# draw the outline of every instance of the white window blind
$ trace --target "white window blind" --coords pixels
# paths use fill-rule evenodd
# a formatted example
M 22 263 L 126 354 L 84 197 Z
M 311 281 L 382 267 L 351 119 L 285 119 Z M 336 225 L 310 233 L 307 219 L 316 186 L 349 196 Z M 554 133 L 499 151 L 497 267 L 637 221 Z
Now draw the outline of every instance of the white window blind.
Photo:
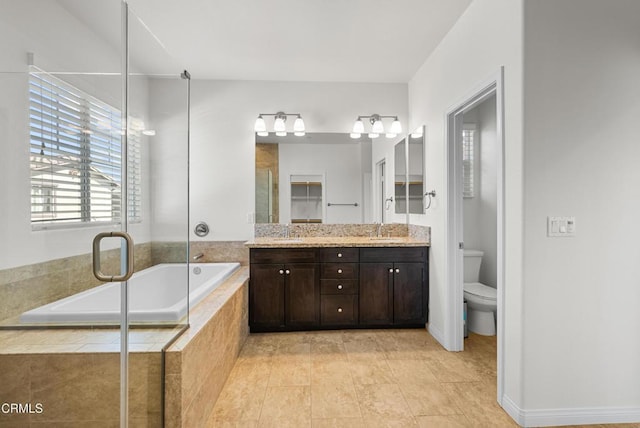
M 121 221 L 121 208 L 122 164 L 121 160 L 122 134 L 121 115 L 120 111 L 61 80 L 34 68 L 30 73 L 29 84 L 31 199 L 31 223 L 36 228 L 43 228 L 55 224 L 67 224 L 116 223 Z M 132 221 L 141 221 L 140 182 L 140 136 L 134 132 L 129 134 L 129 171 L 131 175 L 128 187 L 129 213 Z
M 471 125 L 465 124 L 463 131 L 463 137 L 462 141 L 463 145 L 463 197 L 468 198 L 473 198 L 475 193 L 474 182 L 474 154 L 475 126 Z

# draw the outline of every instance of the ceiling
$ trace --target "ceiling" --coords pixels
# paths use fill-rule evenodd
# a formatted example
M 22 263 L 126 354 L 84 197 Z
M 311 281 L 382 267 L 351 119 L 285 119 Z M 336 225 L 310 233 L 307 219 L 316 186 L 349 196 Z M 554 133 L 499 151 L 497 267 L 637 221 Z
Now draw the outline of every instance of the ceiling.
M 233 0 L 126 0 L 134 16 L 130 21 L 131 59 L 149 72 L 149 67 L 158 72 L 187 69 L 195 79 L 350 82 L 408 82 L 468 6 L 472 0 Z M 105 17 L 119 15 L 117 1 L 57 0 L 70 12 L 92 29 L 116 44 L 119 39 L 119 27 Z
M 355 82 L 408 82 L 417 70 L 468 6 L 471 0 L 234 0 L 230 1 L 210 0 L 127 0 L 131 9 L 165 47 L 170 56 L 190 72 L 194 78 L 253 80 Z

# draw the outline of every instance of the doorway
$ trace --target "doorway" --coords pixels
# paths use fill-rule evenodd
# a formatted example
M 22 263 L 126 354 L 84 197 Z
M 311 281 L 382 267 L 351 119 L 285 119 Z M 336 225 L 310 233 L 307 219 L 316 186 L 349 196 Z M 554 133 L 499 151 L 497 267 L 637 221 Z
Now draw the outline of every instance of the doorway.
M 376 177 L 375 202 L 376 210 L 375 219 L 377 223 L 385 223 L 386 221 L 387 202 L 386 191 L 386 159 L 383 159 L 376 164 Z
M 495 164 L 494 168 L 495 184 L 495 281 L 497 292 L 496 330 L 497 334 L 497 401 L 502 405 L 504 346 L 504 134 L 503 68 L 494 75 L 469 92 L 463 99 L 447 112 L 447 191 L 450 196 L 447 203 L 448 215 L 446 219 L 446 261 L 448 281 L 447 292 L 447 311 L 446 320 L 448 327 L 446 337 L 450 350 L 461 352 L 464 348 L 463 302 L 464 298 L 464 257 L 465 239 L 464 230 L 464 196 L 467 191 L 469 182 L 465 183 L 465 169 L 469 165 L 465 163 L 463 138 L 465 127 L 464 116 L 484 102 L 495 97 Z

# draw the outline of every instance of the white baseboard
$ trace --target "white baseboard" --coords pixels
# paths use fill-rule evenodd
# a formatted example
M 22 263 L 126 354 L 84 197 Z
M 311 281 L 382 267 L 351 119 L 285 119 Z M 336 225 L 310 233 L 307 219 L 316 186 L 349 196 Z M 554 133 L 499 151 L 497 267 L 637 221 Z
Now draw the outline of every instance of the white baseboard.
M 427 327 L 428 332 L 446 349 L 443 333 L 432 325 L 433 324 L 428 324 Z
M 577 408 L 530 410 L 526 410 L 520 409 L 508 396 L 503 396 L 502 404 L 505 411 L 520 425 L 526 427 L 558 426 L 567 425 L 608 424 L 617 423 L 636 423 L 640 422 L 640 408 Z

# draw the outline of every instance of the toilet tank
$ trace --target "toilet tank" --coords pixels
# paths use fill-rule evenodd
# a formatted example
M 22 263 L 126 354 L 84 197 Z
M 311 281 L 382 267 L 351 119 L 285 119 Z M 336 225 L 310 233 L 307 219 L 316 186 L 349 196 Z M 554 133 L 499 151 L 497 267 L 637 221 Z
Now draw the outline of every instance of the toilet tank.
M 466 249 L 464 251 L 464 283 L 479 282 L 479 273 L 483 255 L 483 251 Z

